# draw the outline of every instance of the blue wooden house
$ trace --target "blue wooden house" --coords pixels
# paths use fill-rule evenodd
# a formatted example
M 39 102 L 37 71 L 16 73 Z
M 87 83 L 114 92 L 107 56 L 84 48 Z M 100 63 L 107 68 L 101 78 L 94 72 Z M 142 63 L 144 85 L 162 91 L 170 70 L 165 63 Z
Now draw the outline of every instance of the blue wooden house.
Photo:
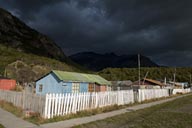
M 38 80 L 36 82 L 36 94 L 41 94 L 45 95 L 47 93 L 71 93 L 86 92 L 103 91 L 103 88 L 107 88 L 104 90 L 109 90 L 111 83 L 100 76 L 99 75 L 89 74 L 80 73 L 72 72 L 68 72 L 62 71 L 54 70 L 52 71 Z

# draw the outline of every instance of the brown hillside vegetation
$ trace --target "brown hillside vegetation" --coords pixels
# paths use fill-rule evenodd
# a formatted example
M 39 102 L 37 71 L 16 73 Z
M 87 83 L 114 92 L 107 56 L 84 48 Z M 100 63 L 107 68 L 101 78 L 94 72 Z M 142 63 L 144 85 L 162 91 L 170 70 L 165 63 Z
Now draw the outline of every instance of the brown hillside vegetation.
M 55 69 L 60 70 L 71 71 L 75 71 L 80 72 L 81 70 L 69 64 L 52 59 L 35 55 L 31 54 L 27 54 L 22 52 L 18 52 L 18 51 L 12 48 L 4 46 L 5 45 L 0 45 L 0 75 L 3 75 L 8 77 L 13 78 L 21 82 L 29 82 L 33 81 L 38 78 L 45 74 L 51 70 Z

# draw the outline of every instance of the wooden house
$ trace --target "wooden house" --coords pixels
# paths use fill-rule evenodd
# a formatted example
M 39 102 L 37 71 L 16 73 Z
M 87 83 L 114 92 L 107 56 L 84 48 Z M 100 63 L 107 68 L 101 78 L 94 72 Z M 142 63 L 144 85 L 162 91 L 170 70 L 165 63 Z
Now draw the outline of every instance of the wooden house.
M 178 82 L 168 81 L 167 84 L 172 87 L 175 88 L 181 89 L 188 88 L 189 87 L 189 83 L 187 82 Z
M 0 89 L 5 90 L 11 90 L 16 88 L 16 80 L 11 79 L 3 77 L 0 77 Z
M 35 82 L 30 82 L 32 83 L 25 83 L 24 85 L 24 89 L 26 93 L 35 93 L 36 89 L 35 91 Z
M 111 83 L 100 76 L 99 75 L 80 73 L 72 72 L 68 72 L 62 71 L 54 70 L 49 73 L 36 81 L 36 94 L 56 93 L 69 93 L 88 92 L 92 92 L 105 91 L 110 90 Z
M 111 81 L 112 85 L 112 90 L 127 90 L 132 89 L 132 85 L 131 87 L 132 83 L 132 81 L 128 80 L 123 80 L 125 81 Z
M 147 79 L 141 79 L 140 84 L 139 86 L 139 81 L 134 82 L 132 85 L 133 88 L 150 88 L 148 89 L 153 88 L 161 88 L 165 87 L 165 84 L 160 82 L 160 81 L 155 80 L 146 78 Z

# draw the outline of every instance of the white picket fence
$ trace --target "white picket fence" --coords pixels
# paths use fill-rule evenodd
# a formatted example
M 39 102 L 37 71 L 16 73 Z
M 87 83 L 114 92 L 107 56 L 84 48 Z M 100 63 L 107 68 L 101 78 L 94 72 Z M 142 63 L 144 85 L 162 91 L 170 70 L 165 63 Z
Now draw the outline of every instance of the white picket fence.
M 187 93 L 191 92 L 191 89 L 189 88 L 185 89 L 173 89 L 173 93 L 172 91 L 173 94 L 182 93 Z
M 30 94 L 21 92 L 16 92 L 10 91 L 0 90 L 0 100 L 4 100 L 8 102 L 13 103 L 14 106 L 20 107 L 26 110 L 27 109 L 31 110 L 35 112 L 39 112 L 44 118 L 52 118 L 55 116 L 62 116 L 67 115 L 72 113 L 76 113 L 79 111 L 92 109 L 99 108 L 107 106 L 116 105 L 123 105 L 133 103 L 136 101 L 140 102 L 146 100 L 163 97 L 168 97 L 169 93 L 168 89 L 139 89 L 137 93 L 134 94 L 133 90 L 112 91 L 106 92 L 96 92 L 91 93 L 89 92 L 83 93 L 79 93 L 57 94 L 46 94 L 46 96 L 39 96 L 34 94 Z M 178 92 L 187 93 L 192 91 L 189 89 L 180 90 L 178 89 L 174 89 L 172 94 L 176 94 Z
M 127 104 L 134 103 L 133 90 L 128 90 L 124 91 L 118 91 L 100 92 L 96 92 L 91 93 L 89 92 L 83 93 L 79 93 L 59 94 L 46 94 L 45 110 L 44 114 L 44 118 L 52 118 L 55 116 L 61 116 L 69 114 L 78 112 L 79 111 L 97 108 L 106 106 L 115 105 L 122 105 Z
M 139 89 L 138 92 L 138 102 L 139 102 L 152 99 L 157 98 L 166 97 L 170 96 L 169 95 L 168 89 Z
M 40 96 L 30 93 L 21 92 L 17 92 L 5 90 L 0 90 L 0 100 L 3 100 L 13 104 L 15 106 L 22 108 L 24 110 L 31 110 L 35 112 L 39 112 L 42 116 L 43 115 L 45 106 L 45 96 Z

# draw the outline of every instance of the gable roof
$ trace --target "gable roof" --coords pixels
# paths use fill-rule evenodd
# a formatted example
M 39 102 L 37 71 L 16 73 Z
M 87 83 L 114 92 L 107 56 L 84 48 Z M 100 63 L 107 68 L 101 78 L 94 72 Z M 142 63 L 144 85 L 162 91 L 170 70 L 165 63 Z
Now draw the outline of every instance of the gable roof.
M 108 81 L 101 77 L 101 76 L 93 74 L 88 74 L 82 73 L 70 72 L 62 71 L 54 70 L 52 71 L 60 80 L 65 81 L 70 81 L 81 82 L 96 83 L 102 85 L 111 85 L 111 82 Z
M 133 82 L 130 80 L 126 80 L 122 81 L 111 81 L 112 85 L 115 86 L 128 86 L 132 85 Z
M 160 86 L 164 86 L 164 84 L 159 81 L 151 79 L 146 78 L 145 81 L 147 81 L 155 84 Z
M 151 79 L 145 78 L 146 79 L 141 79 L 140 84 L 140 85 L 144 85 L 143 82 L 143 81 L 148 82 L 149 82 L 153 85 L 166 86 L 164 84 L 159 81 Z M 138 85 L 139 81 L 135 81 L 135 83 L 134 81 L 132 85 Z

